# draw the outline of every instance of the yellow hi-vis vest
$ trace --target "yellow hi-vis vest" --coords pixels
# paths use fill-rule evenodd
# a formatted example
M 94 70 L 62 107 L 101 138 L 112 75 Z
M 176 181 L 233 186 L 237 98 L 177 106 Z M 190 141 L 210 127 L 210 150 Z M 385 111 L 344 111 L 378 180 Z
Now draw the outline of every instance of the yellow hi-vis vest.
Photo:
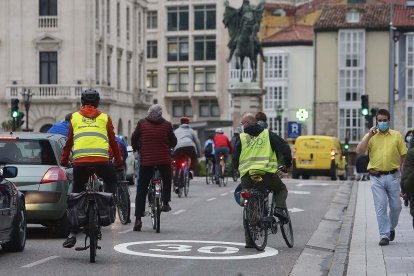
M 73 159 L 84 157 L 104 157 L 109 158 L 108 150 L 109 148 L 109 140 L 107 134 L 107 130 L 108 114 L 101 113 L 98 117 L 94 118 L 90 118 L 82 116 L 79 112 L 74 112 L 72 116 L 71 122 L 73 130 L 73 138 L 74 142 L 73 151 Z
M 241 133 L 240 137 L 242 148 L 239 160 L 239 167 L 240 175 L 243 176 L 251 170 L 258 170 L 271 173 L 275 173 L 277 171 L 278 165 L 276 154 L 271 147 L 270 141 L 270 137 L 268 129 L 264 129 L 257 137 L 251 136 L 245 133 Z

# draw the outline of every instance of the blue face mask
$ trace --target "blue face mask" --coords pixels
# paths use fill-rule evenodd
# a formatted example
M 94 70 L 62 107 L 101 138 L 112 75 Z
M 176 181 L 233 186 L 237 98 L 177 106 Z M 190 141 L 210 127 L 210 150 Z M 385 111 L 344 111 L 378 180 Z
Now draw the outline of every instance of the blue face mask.
M 406 139 L 407 144 L 408 143 L 412 140 L 412 136 L 407 136 Z
M 388 122 L 378 122 L 378 127 L 381 132 L 385 132 L 388 128 Z

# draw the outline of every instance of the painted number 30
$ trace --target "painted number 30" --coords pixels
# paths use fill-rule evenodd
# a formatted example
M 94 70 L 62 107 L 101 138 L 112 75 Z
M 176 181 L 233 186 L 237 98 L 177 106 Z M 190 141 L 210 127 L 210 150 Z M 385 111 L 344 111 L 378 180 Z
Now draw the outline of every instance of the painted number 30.
M 235 247 L 225 246 L 217 246 L 213 245 L 215 246 L 205 246 L 197 249 L 198 252 L 208 254 L 232 254 L 236 253 L 240 250 L 239 249 Z M 178 252 L 190 252 L 193 250 L 193 246 L 181 244 L 161 244 L 156 246 L 160 247 L 164 247 L 162 248 L 150 249 L 148 250 L 159 252 L 177 253 Z

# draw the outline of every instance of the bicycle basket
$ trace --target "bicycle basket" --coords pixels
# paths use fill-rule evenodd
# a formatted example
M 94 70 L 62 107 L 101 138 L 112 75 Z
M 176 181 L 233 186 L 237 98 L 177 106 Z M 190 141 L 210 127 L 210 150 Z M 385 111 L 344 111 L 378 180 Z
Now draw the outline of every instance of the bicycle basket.
M 86 211 L 87 201 L 86 195 L 85 191 L 80 193 L 71 193 L 67 195 L 67 206 L 68 204 L 67 213 L 67 217 L 71 226 L 75 227 L 79 227 L 83 226 L 87 224 L 87 209 Z
M 99 222 L 101 226 L 108 226 L 112 224 L 115 220 L 116 209 L 115 207 L 114 198 L 112 194 L 113 193 L 98 192 L 96 193 L 95 194 L 95 199 L 98 211 L 99 218 Z

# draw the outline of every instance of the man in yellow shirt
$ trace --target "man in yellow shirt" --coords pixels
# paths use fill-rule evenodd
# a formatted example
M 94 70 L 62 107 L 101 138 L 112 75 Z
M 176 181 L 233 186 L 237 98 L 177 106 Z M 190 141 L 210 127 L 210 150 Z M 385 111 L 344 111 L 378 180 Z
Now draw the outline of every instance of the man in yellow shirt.
M 370 174 L 370 179 L 377 219 L 380 237 L 379 246 L 389 245 L 389 241 L 393 241 L 395 237 L 395 227 L 397 226 L 399 217 L 402 207 L 400 197 L 400 174 L 399 169 L 405 157 L 407 151 L 403 136 L 397 131 L 389 129 L 390 114 L 388 110 L 380 109 L 376 115 L 377 126 L 372 127 L 355 149 L 357 154 L 364 154 L 368 149 L 369 159 L 368 170 Z M 389 216 L 387 213 L 388 203 L 389 201 Z

